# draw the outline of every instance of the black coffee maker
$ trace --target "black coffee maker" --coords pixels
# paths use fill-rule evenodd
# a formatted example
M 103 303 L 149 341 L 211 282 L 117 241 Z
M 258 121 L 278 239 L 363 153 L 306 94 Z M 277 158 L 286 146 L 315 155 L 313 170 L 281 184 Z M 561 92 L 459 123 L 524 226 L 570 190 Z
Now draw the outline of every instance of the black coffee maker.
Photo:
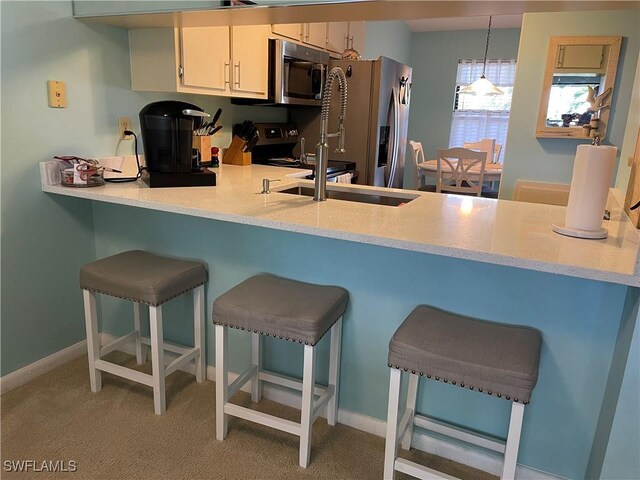
M 203 124 L 203 118 L 210 116 L 196 105 L 178 101 L 160 101 L 149 104 L 142 109 L 139 114 L 143 146 L 145 154 L 146 168 L 143 172 L 142 179 L 151 187 L 207 186 L 215 185 L 216 179 L 215 173 L 200 167 L 198 159 L 198 152 L 193 150 L 192 143 L 194 132 Z

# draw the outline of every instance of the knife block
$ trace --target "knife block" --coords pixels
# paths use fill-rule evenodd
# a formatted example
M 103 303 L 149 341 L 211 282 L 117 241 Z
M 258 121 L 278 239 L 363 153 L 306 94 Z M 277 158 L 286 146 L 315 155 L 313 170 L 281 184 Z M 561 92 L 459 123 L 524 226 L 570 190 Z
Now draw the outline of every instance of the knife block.
M 232 142 L 226 151 L 222 159 L 222 164 L 229 164 L 243 166 L 250 165 L 252 158 L 250 152 L 243 152 L 246 142 L 239 137 L 234 135 Z

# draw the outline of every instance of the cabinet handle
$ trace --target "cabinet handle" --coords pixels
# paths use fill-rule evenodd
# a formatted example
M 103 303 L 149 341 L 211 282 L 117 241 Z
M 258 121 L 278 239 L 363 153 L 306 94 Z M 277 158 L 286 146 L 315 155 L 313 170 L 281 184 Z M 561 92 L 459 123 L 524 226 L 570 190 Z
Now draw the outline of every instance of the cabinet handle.
M 230 84 L 230 63 L 228 62 L 224 62 L 224 84 Z
M 237 68 L 237 77 L 235 77 L 234 82 L 234 84 L 238 87 L 240 87 L 240 61 L 238 61 L 237 64 L 234 65 L 234 68 Z

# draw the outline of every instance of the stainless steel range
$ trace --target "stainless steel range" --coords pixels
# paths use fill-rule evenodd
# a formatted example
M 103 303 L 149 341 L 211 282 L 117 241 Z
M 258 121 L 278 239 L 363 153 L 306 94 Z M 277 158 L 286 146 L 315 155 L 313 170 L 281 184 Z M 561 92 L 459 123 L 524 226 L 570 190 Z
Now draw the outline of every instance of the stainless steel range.
M 304 148 L 298 148 L 302 155 L 295 156 L 294 151 L 300 140 L 299 132 L 295 125 L 287 123 L 257 123 L 258 140 L 252 150 L 252 163 L 311 170 L 315 170 L 315 154 L 304 154 Z M 356 166 L 355 162 L 339 160 L 330 160 L 327 167 L 328 178 L 336 178 L 350 173 L 353 178 L 357 178 Z M 306 149 L 315 151 L 315 145 L 306 145 Z M 307 178 L 313 179 L 315 175 L 311 174 Z

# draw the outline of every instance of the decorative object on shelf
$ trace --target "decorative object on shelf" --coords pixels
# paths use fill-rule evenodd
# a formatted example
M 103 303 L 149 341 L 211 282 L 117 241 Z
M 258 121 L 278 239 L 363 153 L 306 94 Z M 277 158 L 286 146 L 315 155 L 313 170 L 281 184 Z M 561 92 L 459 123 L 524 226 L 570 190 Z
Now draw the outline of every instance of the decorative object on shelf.
M 348 48 L 343 51 L 342 56 L 342 60 L 359 60 L 361 57 L 360 53 L 356 50 L 352 48 Z
M 600 110 L 611 105 L 604 103 L 607 98 L 612 92 L 612 87 L 608 87 L 602 94 L 596 96 L 596 90 L 590 86 L 587 86 L 588 90 L 587 101 L 590 105 L 590 111 L 596 114 L 596 119 L 598 118 Z
M 488 95 L 501 95 L 505 93 L 502 90 L 493 85 L 485 76 L 488 51 L 489 46 L 492 16 L 489 16 L 489 20 L 483 65 L 483 69 L 481 77 L 471 84 L 463 88 L 458 92 L 461 94 L 472 94 L 481 96 Z
M 602 225 L 617 150 L 616 146 L 604 146 L 599 144 L 599 137 L 596 136 L 592 145 L 578 145 L 576 154 L 565 220 L 564 225 L 553 225 L 553 231 L 560 234 L 579 238 L 596 239 L 607 238 L 608 232 Z

